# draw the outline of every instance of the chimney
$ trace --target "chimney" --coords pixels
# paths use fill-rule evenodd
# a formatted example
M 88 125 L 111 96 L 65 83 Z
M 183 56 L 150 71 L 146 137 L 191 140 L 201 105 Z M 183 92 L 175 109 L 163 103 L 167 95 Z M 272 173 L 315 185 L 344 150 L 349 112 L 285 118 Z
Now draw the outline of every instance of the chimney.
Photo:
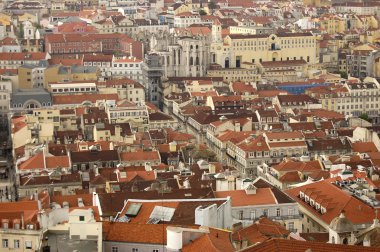
M 21 215 L 21 229 L 25 229 L 24 222 L 24 211 Z
M 120 125 L 115 125 L 115 136 L 116 138 L 120 138 L 121 134 L 121 129 Z

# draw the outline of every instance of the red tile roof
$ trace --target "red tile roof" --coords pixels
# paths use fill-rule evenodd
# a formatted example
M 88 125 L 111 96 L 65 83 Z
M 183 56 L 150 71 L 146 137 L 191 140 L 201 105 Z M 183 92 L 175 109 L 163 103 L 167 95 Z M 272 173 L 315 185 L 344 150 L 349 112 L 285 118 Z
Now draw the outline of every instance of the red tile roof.
M 86 101 L 90 101 L 90 102 L 94 103 L 99 100 L 113 100 L 118 101 L 119 99 L 117 94 L 85 94 L 75 95 L 70 94 L 66 95 L 53 95 L 53 103 L 56 104 L 81 104 Z
M 283 161 L 277 165 L 273 166 L 273 170 L 274 169 L 280 172 L 288 172 L 292 171 L 301 172 L 312 172 L 319 171 L 323 170 L 323 167 L 321 163 L 317 160 L 304 162 L 286 159 L 287 160 Z
M 47 56 L 47 53 L 43 52 L 30 52 L 26 53 L 22 52 L 18 52 L 6 53 L 0 52 L 0 61 L 32 61 L 45 60 Z
M 107 241 L 120 242 L 129 243 L 152 244 L 160 244 L 165 247 L 166 243 L 166 229 L 167 225 L 161 224 L 130 223 L 110 222 L 103 222 L 103 226 L 104 240 Z
M 13 134 L 19 131 L 25 127 L 27 127 L 26 118 L 25 116 L 20 116 L 18 117 L 12 117 L 11 121 L 12 123 L 12 132 Z
M 255 194 L 247 194 L 245 190 L 223 191 L 217 191 L 214 193 L 216 198 L 225 198 L 229 196 L 232 198 L 232 207 L 248 206 L 253 205 L 265 205 L 274 204 L 278 203 L 272 192 L 270 188 L 257 188 Z
M 272 140 L 289 139 L 294 139 L 299 138 L 303 139 L 304 137 L 305 136 L 301 133 L 303 132 L 294 131 L 292 132 L 269 132 L 265 133 L 266 136 L 268 140 Z
M 270 239 L 259 244 L 242 250 L 240 251 L 245 252 L 280 252 L 278 251 L 285 252 L 303 252 L 307 251 L 320 252 L 332 251 L 337 252 L 358 252 L 356 251 L 371 252 L 377 251 L 379 250 L 372 247 L 357 246 L 347 245 L 343 245 L 327 243 L 320 242 L 302 241 L 295 240 L 275 239 Z
M 302 182 L 301 177 L 300 179 L 300 174 L 296 171 L 291 171 L 293 172 L 288 172 L 284 174 L 284 175 L 279 178 L 279 180 L 283 183 L 295 183 Z
M 329 225 L 334 218 L 339 216 L 342 211 L 345 211 L 345 216 L 354 224 L 368 224 L 372 223 L 375 216 L 375 209 L 356 198 L 344 192 L 338 187 L 330 182 L 330 180 L 326 180 L 317 182 L 292 189 L 285 190 L 286 193 L 318 218 Z M 322 213 L 311 206 L 299 197 L 301 191 L 309 196 L 322 206 L 326 208 L 326 213 Z M 359 212 L 362 214 L 357 214 Z
M 352 143 L 352 146 L 353 152 L 366 153 L 377 152 L 379 151 L 376 146 L 373 142 L 354 142 L 356 143 Z
M 124 152 L 120 154 L 120 157 L 122 161 L 158 161 L 160 160 L 160 156 L 158 151 L 137 151 L 135 152 Z
M 231 243 L 230 238 L 231 233 L 228 231 L 218 229 L 210 228 L 209 229 L 210 233 L 202 235 L 202 236 L 196 239 L 190 243 L 184 246 L 182 250 L 184 252 L 196 252 L 200 251 L 211 252 L 231 252 L 235 251 L 235 250 Z
M 262 217 L 255 223 L 245 228 L 239 230 L 233 233 L 232 237 L 233 241 L 238 242 L 243 241 L 247 241 L 251 244 L 255 244 L 267 240 L 271 238 L 285 238 L 289 235 L 290 231 L 286 230 L 286 228 L 279 223 L 272 221 L 266 217 Z
M 68 156 L 44 156 L 43 152 L 41 152 L 31 157 L 19 165 L 18 168 L 20 170 L 25 170 L 42 169 L 46 168 L 47 169 L 54 169 L 58 167 L 65 168 L 69 168 L 70 166 L 70 160 Z M 45 161 L 44 163 L 44 159 L 45 157 Z

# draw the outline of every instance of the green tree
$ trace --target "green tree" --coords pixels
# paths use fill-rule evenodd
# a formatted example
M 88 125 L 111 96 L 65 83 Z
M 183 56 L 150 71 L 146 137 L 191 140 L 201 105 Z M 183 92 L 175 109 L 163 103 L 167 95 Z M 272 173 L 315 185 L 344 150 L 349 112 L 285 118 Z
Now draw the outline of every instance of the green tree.
M 369 114 L 364 113 L 360 115 L 359 118 L 368 122 L 371 122 L 371 120 L 368 115 Z
M 341 78 L 347 79 L 348 77 L 348 76 L 347 72 L 342 71 L 338 72 L 340 73 Z
M 19 37 L 23 39 L 24 37 L 24 27 L 22 23 L 20 23 L 19 30 Z
M 199 15 L 203 16 L 201 15 L 207 15 L 207 12 L 202 9 L 200 10 L 199 11 Z
M 215 2 L 211 1 L 208 3 L 208 8 L 212 10 L 213 12 L 216 8 L 217 10 L 217 6 Z
M 202 159 L 207 160 L 211 162 L 217 161 L 216 158 L 216 154 L 212 151 L 208 149 L 200 149 L 198 148 L 196 152 L 194 154 L 194 159 L 197 160 Z

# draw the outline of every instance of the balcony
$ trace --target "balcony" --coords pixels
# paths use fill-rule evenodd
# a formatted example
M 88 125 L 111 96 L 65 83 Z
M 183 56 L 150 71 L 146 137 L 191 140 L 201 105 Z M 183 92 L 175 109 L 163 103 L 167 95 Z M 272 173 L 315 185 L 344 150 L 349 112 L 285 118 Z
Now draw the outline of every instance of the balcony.
M 265 216 L 269 219 L 276 221 L 292 220 L 295 219 L 302 219 L 302 216 L 299 214 L 295 214 L 297 215 L 290 215 L 272 216 Z M 245 217 L 241 218 L 237 218 L 237 220 L 248 221 L 256 221 L 260 219 L 260 217 L 252 218 Z
M 270 47 L 269 50 L 270 51 L 280 51 L 281 49 L 282 48 L 274 47 L 275 48 Z

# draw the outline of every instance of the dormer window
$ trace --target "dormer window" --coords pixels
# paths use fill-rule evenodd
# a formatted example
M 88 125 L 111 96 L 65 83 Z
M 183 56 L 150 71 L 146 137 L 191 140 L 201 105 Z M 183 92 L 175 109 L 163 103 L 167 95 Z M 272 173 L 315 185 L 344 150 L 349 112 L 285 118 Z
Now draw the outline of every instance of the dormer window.
M 304 198 L 304 192 L 300 191 L 300 198 Z
M 9 228 L 9 224 L 8 220 L 2 220 L 2 228 L 4 229 L 8 229 Z
M 321 212 L 322 214 L 326 213 L 326 209 L 323 207 L 321 207 Z
M 309 202 L 309 197 L 307 196 L 305 196 L 305 202 Z

